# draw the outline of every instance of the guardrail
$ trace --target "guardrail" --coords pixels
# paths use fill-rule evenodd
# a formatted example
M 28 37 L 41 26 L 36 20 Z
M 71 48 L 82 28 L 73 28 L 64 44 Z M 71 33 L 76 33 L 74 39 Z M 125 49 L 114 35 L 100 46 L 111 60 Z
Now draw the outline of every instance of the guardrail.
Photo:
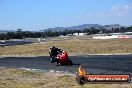
M 125 38 L 132 38 L 132 35 L 112 35 L 110 36 L 93 36 L 93 39 L 111 39 L 118 38 L 116 39 Z

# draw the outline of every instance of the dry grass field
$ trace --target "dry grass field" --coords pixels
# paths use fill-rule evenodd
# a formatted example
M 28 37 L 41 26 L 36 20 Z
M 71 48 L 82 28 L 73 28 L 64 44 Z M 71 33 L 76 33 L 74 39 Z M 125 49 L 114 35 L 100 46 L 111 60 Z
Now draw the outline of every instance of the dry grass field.
M 132 88 L 132 85 L 130 84 L 85 84 L 82 86 L 78 84 L 77 83 L 74 76 L 64 74 L 48 72 L 49 73 L 43 72 L 44 73 L 40 72 L 35 72 L 24 70 L 12 68 L 0 68 L 0 88 Z
M 56 38 L 48 38 L 45 42 L 37 43 L 22 45 L 6 46 L 0 46 L 0 55 L 37 55 L 35 56 L 42 55 L 48 55 L 49 47 L 53 45 L 57 47 L 67 51 L 69 54 L 70 55 L 77 55 L 98 54 L 113 54 L 128 53 L 132 53 L 132 39 L 112 39 L 106 40 L 92 39 L 85 37 L 61 37 Z

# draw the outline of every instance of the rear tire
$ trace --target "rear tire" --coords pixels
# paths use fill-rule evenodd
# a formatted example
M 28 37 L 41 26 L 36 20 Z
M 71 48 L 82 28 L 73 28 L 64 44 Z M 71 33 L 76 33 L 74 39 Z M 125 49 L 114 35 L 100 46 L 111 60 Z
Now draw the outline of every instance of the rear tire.
M 57 60 L 56 59 L 57 65 L 58 66 L 62 65 L 62 63 L 61 63 Z

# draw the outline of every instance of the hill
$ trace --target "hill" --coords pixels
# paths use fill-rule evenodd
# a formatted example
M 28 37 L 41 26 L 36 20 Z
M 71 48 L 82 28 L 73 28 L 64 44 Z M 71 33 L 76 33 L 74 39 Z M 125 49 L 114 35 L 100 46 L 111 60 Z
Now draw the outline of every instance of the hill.
M 98 29 L 105 28 L 106 29 L 110 29 L 111 30 L 113 28 L 118 28 L 122 27 L 122 26 L 118 24 L 106 25 L 102 26 L 104 25 L 94 24 L 81 24 L 83 25 L 79 25 L 70 27 L 60 27 L 50 28 L 42 30 L 39 31 L 49 31 L 47 30 L 56 31 L 62 31 L 66 29 L 69 30 L 78 30 L 89 29 L 93 27 L 93 28 Z

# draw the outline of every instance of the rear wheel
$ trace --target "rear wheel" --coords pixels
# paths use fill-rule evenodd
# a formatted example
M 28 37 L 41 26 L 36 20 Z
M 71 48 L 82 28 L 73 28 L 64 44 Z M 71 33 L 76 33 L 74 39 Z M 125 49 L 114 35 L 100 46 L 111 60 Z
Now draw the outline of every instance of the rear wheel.
M 57 61 L 57 66 L 60 66 L 62 64 L 58 62 Z

